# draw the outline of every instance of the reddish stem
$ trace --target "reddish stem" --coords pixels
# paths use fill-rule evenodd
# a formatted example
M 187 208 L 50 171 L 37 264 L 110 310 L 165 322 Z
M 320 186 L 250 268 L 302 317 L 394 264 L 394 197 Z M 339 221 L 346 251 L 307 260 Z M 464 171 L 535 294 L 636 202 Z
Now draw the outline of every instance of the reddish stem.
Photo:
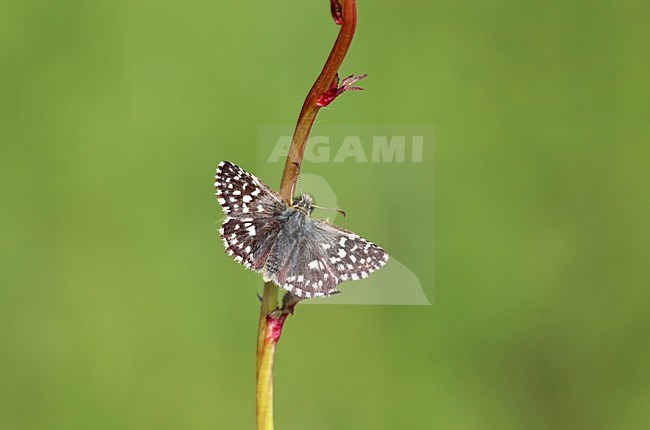
M 277 343 L 281 335 L 283 326 L 288 314 L 284 312 L 279 318 L 275 318 L 275 317 L 271 315 L 267 315 L 266 319 L 267 327 L 267 339 L 272 342 Z
M 340 31 L 335 43 L 323 68 L 308 94 L 304 102 L 297 122 L 289 152 L 286 160 L 279 191 L 280 196 L 289 203 L 292 197 L 299 171 L 297 166 L 301 165 L 302 160 L 308 138 L 317 113 L 320 108 L 317 104 L 319 97 L 329 89 L 344 59 L 350 45 L 356 28 L 357 19 L 356 6 L 356 0 L 342 0 L 342 22 Z

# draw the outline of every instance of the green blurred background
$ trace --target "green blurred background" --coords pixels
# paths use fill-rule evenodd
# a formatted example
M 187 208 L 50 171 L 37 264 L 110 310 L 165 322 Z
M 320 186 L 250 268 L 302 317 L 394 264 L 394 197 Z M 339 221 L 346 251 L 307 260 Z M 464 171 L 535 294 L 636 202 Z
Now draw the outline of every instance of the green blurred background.
M 360 2 L 358 32 L 341 73 L 368 73 L 364 93 L 346 94 L 318 116 L 319 124 L 430 124 L 436 129 L 435 166 L 410 176 L 394 175 L 391 164 L 367 165 L 363 173 L 326 174 L 341 204 L 353 215 L 342 223 L 382 244 L 419 277 L 434 306 L 303 306 L 288 322 L 278 351 L 276 371 L 276 420 L 278 429 L 643 429 L 650 427 L 649 202 L 649 3 L 640 1 L 442 2 Z M 258 276 L 241 269 L 224 254 L 216 230 L 222 215 L 212 193 L 212 173 L 222 158 L 255 167 L 259 125 L 292 123 L 337 34 L 325 0 L 264 2 L 24 0 L 0 2 L 0 187 L 2 191 L 0 321 L 0 429 L 254 429 L 254 372 Z M 433 209 L 419 198 L 435 189 L 436 223 L 423 215 Z M 276 188 L 281 173 L 263 178 Z

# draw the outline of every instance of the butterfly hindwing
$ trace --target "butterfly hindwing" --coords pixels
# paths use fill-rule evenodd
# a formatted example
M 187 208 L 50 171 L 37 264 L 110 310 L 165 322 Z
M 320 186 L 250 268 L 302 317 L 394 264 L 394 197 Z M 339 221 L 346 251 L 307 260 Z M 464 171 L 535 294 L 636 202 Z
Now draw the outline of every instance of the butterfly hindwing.
M 273 252 L 268 260 L 266 270 L 273 275 L 271 279 L 282 288 L 299 297 L 309 298 L 314 297 L 323 297 L 335 292 L 339 279 L 328 262 L 326 246 L 327 238 L 321 236 L 321 231 L 313 228 L 314 221 L 301 214 L 295 214 L 301 216 L 305 227 L 298 231 L 286 225 L 278 237 Z
M 274 242 L 280 230 L 280 223 L 271 217 L 265 218 L 241 218 L 227 217 L 220 228 L 219 232 L 227 252 L 232 257 L 247 268 L 259 272 L 261 271 L 265 264 Z
M 320 297 L 330 295 L 336 291 L 336 285 L 341 281 L 362 279 L 381 267 L 388 261 L 388 254 L 380 247 L 351 232 L 324 221 L 306 218 L 298 236 L 295 234 L 280 234 L 270 260 L 274 260 L 276 249 L 288 249 L 288 252 L 281 252 L 287 257 L 278 262 L 272 261 L 272 265 L 278 265 L 274 280 L 281 287 L 300 297 Z M 283 243 L 284 236 L 288 236 L 287 243 Z

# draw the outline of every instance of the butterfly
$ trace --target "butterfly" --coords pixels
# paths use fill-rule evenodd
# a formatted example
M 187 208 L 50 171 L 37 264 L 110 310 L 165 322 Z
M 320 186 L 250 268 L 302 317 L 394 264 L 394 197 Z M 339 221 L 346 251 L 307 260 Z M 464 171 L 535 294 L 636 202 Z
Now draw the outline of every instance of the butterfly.
M 215 177 L 216 196 L 226 216 L 219 231 L 227 253 L 247 268 L 262 274 L 265 282 L 271 281 L 288 292 L 300 298 L 324 297 L 336 292 L 336 285 L 343 281 L 361 279 L 385 265 L 389 258 L 383 249 L 354 233 L 341 228 L 325 220 L 314 219 L 310 217 L 314 207 L 314 197 L 303 193 L 289 205 L 273 190 L 258 178 L 238 166 L 224 160 L 219 164 Z

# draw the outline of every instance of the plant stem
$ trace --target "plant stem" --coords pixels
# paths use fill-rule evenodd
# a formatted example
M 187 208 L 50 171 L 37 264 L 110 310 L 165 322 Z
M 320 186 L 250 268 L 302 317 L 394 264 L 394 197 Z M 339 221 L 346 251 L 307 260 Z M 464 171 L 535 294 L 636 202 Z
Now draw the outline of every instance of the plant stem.
M 356 27 L 357 18 L 356 7 L 356 0 L 342 0 L 343 18 L 339 34 L 323 68 L 304 101 L 295 129 L 283 172 L 279 193 L 284 200 L 290 203 L 299 171 L 296 166 L 300 166 L 308 138 L 317 113 L 320 108 L 316 103 L 319 97 L 327 90 L 334 79 L 344 59 L 352 40 Z
M 270 331 L 267 322 L 267 318 L 277 307 L 277 299 L 278 287 L 271 282 L 264 284 L 264 291 L 262 300 L 258 332 L 257 348 L 256 395 L 256 404 L 257 430 L 273 430 L 273 374 L 272 376 L 273 363 L 277 341 L 272 341 L 268 335 Z
M 335 78 L 348 50 L 356 28 L 356 0 L 341 0 L 342 12 L 341 28 L 335 43 L 321 72 L 307 95 L 300 112 L 285 164 L 279 191 L 280 196 L 289 204 L 291 201 L 307 141 L 317 113 L 320 108 L 316 103 L 319 98 L 329 87 Z M 264 286 L 259 322 L 257 343 L 256 404 L 257 430 L 273 430 L 273 377 L 272 373 L 275 352 L 285 319 L 292 309 L 278 309 L 278 287 L 269 281 Z

